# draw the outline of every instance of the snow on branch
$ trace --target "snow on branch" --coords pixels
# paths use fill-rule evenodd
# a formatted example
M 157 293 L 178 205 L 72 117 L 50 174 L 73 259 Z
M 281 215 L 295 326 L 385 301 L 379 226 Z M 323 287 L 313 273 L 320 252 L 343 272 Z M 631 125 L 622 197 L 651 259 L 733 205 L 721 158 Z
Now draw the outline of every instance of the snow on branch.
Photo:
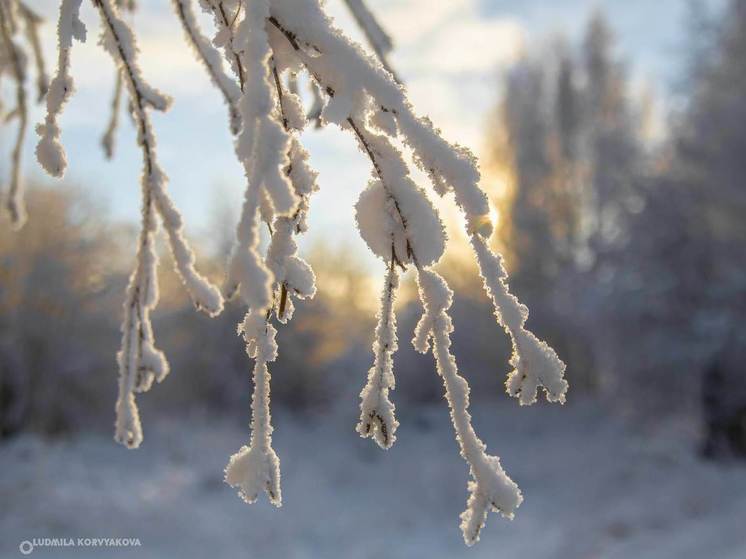
M 255 358 L 250 445 L 242 447 L 230 460 L 225 472 L 225 480 L 229 485 L 237 487 L 242 498 L 250 503 L 256 500 L 259 489 L 264 489 L 273 505 L 281 506 L 279 460 L 271 446 L 271 427 L 269 407 L 270 374 L 266 362 L 276 359 L 277 347 L 274 339 L 276 331 L 270 323 L 272 312 L 280 323 L 287 323 L 294 314 L 293 298 L 304 299 L 314 297 L 316 290 L 315 277 L 309 264 L 298 256 L 295 236 L 306 231 L 310 196 L 318 189 L 316 182 L 317 174 L 308 164 L 308 154 L 298 140 L 298 132 L 304 128 L 306 121 L 300 100 L 293 92 L 283 90 L 280 73 L 287 68 L 282 52 L 274 51 L 266 61 L 274 88 L 267 86 L 269 80 L 265 72 L 261 77 L 260 85 L 274 102 L 274 107 L 264 109 L 256 126 L 270 126 L 274 131 L 281 122 L 287 152 L 285 160 L 270 160 L 272 176 L 279 170 L 292 187 L 296 202 L 293 211 L 288 215 L 278 212 L 269 195 L 265 193 L 264 204 L 258 208 L 247 208 L 245 203 L 233 258 L 246 254 L 246 248 L 252 258 L 256 258 L 256 237 L 251 238 L 252 245 L 242 245 L 246 241 L 241 227 L 247 218 L 254 220 L 252 235 L 256 235 L 257 210 L 270 229 L 271 237 L 263 267 L 270 277 L 272 300 L 270 306 L 259 310 L 251 306 L 252 300 L 244 298 L 250 308 L 241 327 L 250 357 Z M 242 99 L 242 114 L 251 115 L 250 104 L 263 97 L 247 98 L 251 91 L 247 86 Z M 243 162 L 248 176 L 259 182 L 261 175 L 250 175 L 248 170 L 259 162 L 246 158 Z M 245 200 L 259 191 L 250 178 Z M 240 67 L 252 71 L 254 66 L 246 64 L 239 57 Z M 241 136 L 237 141 L 237 156 L 241 159 Z M 250 264 L 257 267 L 257 259 Z
M 372 59 L 335 29 L 317 1 L 307 0 L 305 11 L 294 9 L 287 0 L 272 2 L 270 24 L 286 39 L 328 100 L 321 114 L 322 120 L 352 131 L 362 150 L 371 160 L 374 177 L 358 202 L 357 217 L 361 235 L 376 255 L 402 267 L 412 263 L 417 270 L 426 311 L 413 340 L 418 350 L 427 351 L 431 339 L 438 369 L 443 378 L 455 428 L 464 458 L 469 463 L 473 479 L 469 486 L 470 498 L 461 522 L 465 540 L 469 544 L 476 542 L 488 510 L 497 510 L 509 518 L 522 500 L 517 486 L 505 475 L 496 457 L 487 456 L 471 425 L 468 411 L 468 384 L 458 373 L 455 360 L 450 353 L 451 320 L 445 312 L 450 305 L 450 292 L 442 279 L 427 267 L 440 260 L 446 240 L 441 222 L 425 193 L 414 184 L 402 156 L 387 137 L 399 138 L 412 149 L 416 164 L 430 176 L 434 189 L 442 195 L 452 190 L 466 218 L 468 234 L 481 242 L 492 233 L 487 197 L 479 187 L 480 174 L 474 156 L 465 148 L 448 144 L 428 120 L 415 115 L 403 89 Z M 520 381 L 509 379 L 509 389 L 535 378 L 546 386 L 549 400 L 564 400 L 564 366 L 552 351 L 523 329 L 524 318 L 517 327 L 508 331 L 521 347 Z M 395 423 L 385 381 L 377 381 L 376 368 L 388 366 L 377 345 L 376 361 L 362 394 L 361 419 L 357 430 L 368 437 L 373 427 L 365 417 L 370 417 L 372 394 L 386 395 L 382 408 L 389 414 L 388 422 Z M 488 289 L 499 284 L 507 290 L 497 269 L 489 269 L 483 262 L 495 257 L 483 243 L 481 266 Z M 444 293 L 437 307 L 429 295 L 428 285 L 442 285 Z M 381 445 L 382 429 L 373 435 Z M 381 134 L 370 132 L 369 126 L 376 128 Z M 556 358 L 539 361 L 539 356 Z M 530 393 L 529 386 L 524 386 L 524 394 Z M 280 40 L 270 34 L 273 43 Z M 386 381 L 393 386 L 393 376 Z M 518 360 L 512 360 L 518 371 Z
M 247 352 L 255 361 L 253 373 L 254 387 L 251 406 L 252 413 L 250 445 L 242 448 L 232 456 L 225 470 L 225 479 L 228 484 L 238 488 L 240 496 L 248 503 L 255 502 L 261 490 L 266 492 L 272 504 L 279 507 L 282 503 L 280 483 L 280 461 L 271 445 L 272 426 L 270 412 L 270 375 L 267 364 L 277 358 L 276 330 L 262 315 L 249 312 L 239 330 L 247 342 Z
M 166 234 L 177 271 L 196 308 L 212 316 L 222 311 L 223 303 L 221 292 L 195 270 L 195 256 L 183 233 L 183 219 L 166 191 L 167 178 L 157 161 L 155 137 L 148 111 L 152 109 L 166 111 L 171 100 L 146 81 L 138 64 L 138 51 L 134 35 L 119 13 L 120 2 L 109 0 L 93 0 L 102 22 L 101 46 L 112 56 L 119 77 L 128 91 L 132 116 L 137 128 L 137 142 L 142 151 L 143 167 L 141 182 L 142 204 L 141 228 L 135 265 L 127 288 L 122 329 L 122 346 L 118 356 L 119 370 L 119 394 L 116 406 L 116 420 L 115 439 L 129 447 L 138 447 L 142 440 L 142 432 L 134 393 L 148 391 L 154 381 L 162 382 L 169 370 L 165 357 L 155 346 L 150 314 L 158 302 L 157 261 L 154 237 L 160 221 Z M 37 127 L 40 139 L 37 149 L 37 159 L 52 176 L 62 176 L 66 166 L 65 153 L 60 141 L 59 114 L 74 89 L 70 72 L 70 52 L 73 38 L 85 41 L 85 27 L 79 18 L 80 0 L 62 0 L 58 28 L 59 47 L 57 72 L 50 85 L 45 121 Z M 104 143 L 110 150 L 116 123 L 115 119 L 105 136 Z M 115 116 L 119 96 L 117 92 L 113 105 Z
M 238 329 L 254 364 L 249 443 L 230 458 L 224 477 L 246 502 L 254 502 L 263 491 L 275 506 L 281 506 L 280 461 L 272 446 L 269 366 L 278 356 L 275 325 L 291 321 L 297 301 L 312 298 L 316 291 L 314 271 L 299 254 L 296 237 L 306 231 L 311 196 L 319 187 L 300 133 L 311 119 L 321 126 L 333 124 L 350 133 L 371 165 L 371 176 L 355 207 L 358 230 L 372 252 L 386 264 L 373 348 L 373 362 L 362 390 L 357 432 L 387 449 L 395 442 L 398 425 L 390 395 L 395 386 L 393 356 L 398 347 L 395 308 L 400 272 L 414 268 L 424 311 L 411 340 L 419 352 L 431 351 L 443 383 L 457 442 L 470 471 L 467 506 L 460 519 L 465 543 L 475 544 L 490 510 L 511 518 L 522 500 L 521 492 L 475 433 L 469 412 L 469 388 L 451 350 L 452 321 L 448 313 L 454 294 L 434 268 L 444 253 L 447 241 L 445 228 L 428 191 L 416 184 L 410 172 L 414 164 L 427 174 L 437 195 L 452 193 L 462 211 L 487 294 L 492 298 L 497 319 L 511 338 L 514 350 L 506 389 L 524 404 L 534 403 L 539 386 L 544 388 L 548 401 L 565 402 L 564 365 L 550 347 L 524 328 L 529 311 L 510 293 L 500 256 L 491 251 L 487 241 L 493 228 L 476 158 L 464 147 L 448 143 L 430 120 L 417 114 L 386 60 L 392 43 L 362 0 L 345 0 L 378 57 L 368 55 L 333 25 L 319 0 L 199 0 L 199 7 L 214 20 L 215 36 L 208 40 L 199 26 L 191 0 L 172 0 L 173 7 L 195 54 L 229 108 L 235 154 L 243 169 L 247 186 L 226 276 L 226 297 L 238 294 L 247 311 Z M 166 358 L 155 346 L 150 316 L 158 301 L 156 234 L 162 223 L 179 273 L 196 307 L 214 316 L 224 306 L 221 293 L 194 269 L 195 257 L 184 236 L 182 218 L 166 192 L 167 177 L 158 164 L 149 110 L 166 110 L 171 100 L 148 83 L 140 70 L 134 33 L 119 14 L 132 6 L 127 0 L 92 0 L 104 24 L 100 42 L 115 62 L 118 78 L 110 122 L 102 143 L 111 154 L 122 88 L 126 90 L 143 158 L 142 221 L 135 264 L 125 297 L 115 439 L 132 448 L 141 444 L 143 434 L 134 397 L 168 375 Z M 85 40 L 85 30 L 77 15 L 82 0 L 61 0 L 58 68 L 47 99 L 47 117 L 39 127 L 38 161 L 53 175 L 62 176 L 66 163 L 57 120 L 74 86 L 69 71 L 72 39 Z M 299 73 L 307 73 L 315 104 L 308 116 L 297 87 Z M 270 231 L 266 250 L 260 242 L 260 226 Z M 12 38 L 12 29 L 3 10 L 3 24 Z M 400 146 L 406 146 L 414 161 L 407 161 Z
M 212 316 L 222 311 L 223 302 L 219 290 L 196 271 L 194 254 L 183 235 L 182 219 L 165 190 L 166 177 L 157 163 L 154 134 L 147 109 L 166 110 L 171 100 L 146 82 L 137 63 L 137 48 L 132 31 L 121 18 L 111 0 L 93 0 L 100 14 L 103 26 L 101 45 L 110 53 L 127 86 L 138 133 L 137 139 L 143 154 L 142 196 L 143 204 L 142 240 L 136 268 L 131 278 L 126 306 L 120 362 L 120 392 L 117 407 L 117 440 L 131 447 L 139 446 L 142 436 L 132 390 L 143 391 L 150 389 L 153 375 L 159 383 L 168 372 L 163 355 L 152 348 L 152 329 L 149 318 L 149 311 L 157 302 L 156 260 L 153 244 L 153 236 L 157 228 L 153 213 L 157 211 L 167 235 L 176 268 L 196 308 Z M 146 376 L 138 382 L 133 379 L 143 370 Z
M 241 94 L 239 86 L 224 71 L 220 54 L 201 30 L 194 14 L 192 0 L 172 0 L 173 7 L 181 23 L 188 41 L 192 46 L 200 60 L 206 69 L 213 83 L 222 94 L 229 109 L 231 131 L 235 134 L 239 132 L 241 124 L 237 104 Z
M 397 82 L 402 83 L 394 70 L 387 61 L 388 54 L 393 50 L 393 43 L 390 37 L 377 21 L 374 15 L 367 6 L 363 0 L 345 0 L 350 11 L 360 27 L 384 68 L 392 75 Z
M 424 312 L 415 332 L 415 347 L 422 352 L 427 351 L 430 339 L 438 371 L 443 380 L 452 420 L 462 455 L 468 464 L 472 478 L 468 485 L 469 495 L 466 509 L 461 516 L 461 528 L 465 542 L 470 545 L 478 541 L 480 532 L 485 523 L 488 510 L 496 510 L 507 518 L 513 518 L 514 511 L 521 503 L 523 498 L 516 484 L 503 471 L 498 457 L 486 455 L 486 446 L 477 436 L 472 426 L 468 411 L 469 401 L 469 387 L 467 381 L 459 375 L 455 359 L 450 350 L 451 345 L 450 334 L 453 330 L 453 324 L 447 312 L 452 303 L 452 292 L 440 275 L 430 269 L 418 269 L 417 279 Z
M 214 46 L 223 50 L 224 56 L 239 83 L 240 90 L 244 91 L 245 73 L 240 56 L 234 45 L 235 29 L 238 18 L 242 10 L 241 0 L 199 0 L 201 6 L 204 11 L 212 15 L 217 32 L 212 41 Z
M 472 234 L 471 243 L 476 255 L 486 292 L 492 298 L 498 323 L 502 325 L 512 341 L 513 351 L 510 362 L 514 369 L 509 375 L 506 384 L 507 392 L 511 395 L 517 397 L 522 405 L 535 404 L 538 387 L 543 387 L 548 401 L 564 403 L 568 384 L 564 377 L 565 365 L 549 345 L 524 328 L 528 315 L 528 308 L 509 292 L 506 282 L 507 276 L 500 257 L 492 252 L 480 236 Z
M 462 530 L 466 544 L 471 545 L 477 541 L 489 510 L 497 510 L 509 519 L 522 500 L 518 486 L 503 472 L 498 458 L 486 455 L 484 445 L 473 430 L 468 412 L 468 383 L 458 373 L 455 359 L 450 352 L 452 323 L 446 312 L 451 305 L 452 293 L 442 278 L 427 266 L 439 260 L 444 250 L 445 236 L 439 217 L 425 196 L 408 178 L 408 172 L 397 151 L 386 140 L 368 135 L 350 118 L 350 124 L 371 161 L 379 181 L 371 184 L 381 186 L 376 190 L 369 187 L 361 196 L 358 206 L 358 222 L 361 234 L 373 252 L 381 257 L 379 243 L 388 236 L 391 240 L 391 271 L 396 263 L 413 263 L 417 271 L 421 298 L 425 312 L 416 329 L 413 344 L 423 353 L 429 349 L 429 339 L 433 341 L 433 352 L 439 373 L 443 379 L 452 420 L 462 455 L 469 465 L 473 479 L 468 486 L 470 493 L 466 511 L 462 515 Z M 383 418 L 395 427 L 399 425 L 393 417 L 393 406 L 387 399 L 389 388 L 393 388 L 393 371 L 384 370 L 382 374 L 389 374 L 381 390 L 386 399 L 382 399 Z M 368 385 L 365 387 L 361 407 L 362 418 L 370 408 Z M 377 342 L 390 338 L 392 333 L 384 328 L 377 335 Z M 375 439 L 386 449 L 394 441 L 380 440 L 386 424 Z M 378 353 L 376 366 L 389 366 L 390 355 L 384 355 L 380 365 Z M 397 254 L 397 245 L 404 247 L 404 251 Z M 358 424 L 358 430 L 363 436 L 367 435 Z M 405 186 L 398 189 L 392 185 Z
M 393 355 L 398 348 L 394 307 L 399 278 L 394 257 L 394 244 L 392 243 L 391 258 L 385 279 L 378 316 L 378 322 L 375 332 L 375 340 L 373 344 L 374 364 L 369 371 L 367 383 L 360 394 L 361 400 L 361 414 L 356 430 L 363 437 L 372 437 L 381 448 L 389 449 L 396 440 L 395 433 L 399 424 L 394 415 L 395 405 L 389 400 L 389 392 L 395 388 L 395 380 L 393 368 Z
M 46 100 L 47 112 L 44 123 L 37 125 L 36 131 L 40 138 L 36 148 L 37 159 L 44 169 L 51 175 L 55 177 L 63 177 L 67 164 L 65 152 L 61 142 L 61 131 L 58 120 L 67 102 L 75 90 L 73 78 L 70 74 L 70 54 L 74 38 L 83 43 L 86 39 L 86 29 L 79 16 L 82 0 L 62 0 L 60 7 L 58 26 L 58 59 L 56 73 L 51 81 Z

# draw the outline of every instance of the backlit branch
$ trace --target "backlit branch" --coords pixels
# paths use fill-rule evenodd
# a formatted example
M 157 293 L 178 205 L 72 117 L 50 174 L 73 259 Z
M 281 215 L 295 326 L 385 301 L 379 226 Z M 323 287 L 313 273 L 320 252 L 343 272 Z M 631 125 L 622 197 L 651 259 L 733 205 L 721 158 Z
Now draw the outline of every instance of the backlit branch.
M 412 164 L 398 147 L 404 144 L 439 196 L 452 193 L 462 213 L 486 291 L 494 303 L 496 318 L 513 342 L 512 371 L 506 389 L 523 404 L 533 403 L 541 386 L 549 401 L 565 402 L 564 366 L 552 349 L 525 328 L 527 309 L 510 293 L 500 257 L 488 247 L 492 227 L 487 196 L 479 186 L 480 172 L 474 155 L 464 147 L 448 143 L 430 120 L 417 114 L 386 59 L 392 43 L 362 0 L 345 0 L 378 57 L 369 56 L 335 27 L 318 0 L 199 0 L 199 7 L 214 20 L 216 35 L 209 40 L 198 25 L 191 0 L 172 0 L 174 11 L 196 56 L 229 108 L 235 155 L 245 174 L 245 193 L 226 278 L 226 296 L 236 294 L 247 311 L 238 328 L 253 364 L 250 440 L 229 459 L 224 478 L 249 503 L 265 492 L 273 505 L 281 506 L 280 461 L 272 446 L 269 366 L 278 356 L 276 324 L 292 320 L 297 302 L 315 296 L 315 274 L 298 252 L 297 236 L 306 231 L 310 200 L 318 179 L 300 139 L 309 119 L 298 91 L 297 76 L 306 72 L 315 93 L 311 119 L 319 126 L 336 125 L 350 133 L 371 164 L 371 176 L 354 209 L 359 232 L 373 253 L 386 264 L 373 349 L 373 360 L 361 398 L 357 432 L 387 449 L 395 442 L 397 426 L 391 394 L 395 386 L 393 359 L 398 346 L 395 307 L 400 271 L 414 268 L 423 310 L 412 341 L 417 351 L 432 352 L 443 386 L 460 452 L 469 467 L 468 502 L 460 522 L 466 544 L 476 543 L 490 509 L 510 518 L 523 499 L 520 491 L 474 431 L 469 412 L 469 389 L 450 346 L 452 290 L 434 269 L 445 251 L 447 240 L 443 223 L 429 193 L 412 179 Z M 119 87 L 127 91 L 143 159 L 141 228 L 135 264 L 127 290 L 122 332 L 116 438 L 129 447 L 139 446 L 143 436 L 134 396 L 167 376 L 169 364 L 155 346 L 150 316 L 157 303 L 155 234 L 162 223 L 179 274 L 196 307 L 213 316 L 223 308 L 221 294 L 194 269 L 194 255 L 183 235 L 183 222 L 166 191 L 166 176 L 158 163 L 150 110 L 166 111 L 170 100 L 146 81 L 137 62 L 139 55 L 133 32 L 118 12 L 128 6 L 127 0 L 93 0 L 104 29 L 101 42 L 116 64 Z M 69 73 L 72 39 L 85 40 L 85 30 L 77 15 L 81 0 L 61 0 L 58 69 L 50 87 L 45 121 L 39 127 L 38 159 L 52 175 L 62 176 L 66 162 L 57 119 L 74 87 Z M 103 141 L 108 153 L 112 150 L 120 94 L 117 88 L 112 104 L 113 115 Z M 269 230 L 269 243 L 260 243 L 260 226 Z M 225 60 L 234 76 L 222 69 Z

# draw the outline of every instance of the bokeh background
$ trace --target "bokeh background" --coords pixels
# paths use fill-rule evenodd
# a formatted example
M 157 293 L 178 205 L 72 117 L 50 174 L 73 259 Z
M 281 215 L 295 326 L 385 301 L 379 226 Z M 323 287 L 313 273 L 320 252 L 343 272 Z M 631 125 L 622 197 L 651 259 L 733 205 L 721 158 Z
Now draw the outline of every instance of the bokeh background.
M 503 392 L 510 344 L 496 323 L 463 240 L 452 199 L 441 204 L 453 243 L 439 269 L 456 290 L 454 351 L 471 386 L 476 428 L 527 498 L 512 523 L 492 514 L 478 546 L 464 548 L 457 523 L 466 498 L 466 467 L 459 456 L 432 358 L 416 354 L 408 342 L 420 311 L 411 277 L 406 279 L 398 308 L 400 345 L 395 357 L 397 414 L 402 425 L 395 447 L 386 453 L 355 434 L 358 398 L 373 356 L 370 349 L 382 269 L 355 232 L 352 207 L 370 172 L 352 137 L 333 128 L 303 133 L 322 187 L 311 203 L 310 230 L 300 245 L 317 274 L 319 291 L 279 333 L 280 359 L 271 366 L 275 446 L 282 461 L 284 506 L 276 511 L 265 502 L 247 507 L 221 479 L 226 460 L 249 436 L 250 364 L 235 328 L 243 310 L 235 303 L 215 320 L 194 313 L 163 250 L 161 303 L 153 317 L 156 336 L 171 363 L 172 375 L 140 399 L 146 441 L 138 451 L 123 450 L 111 440 L 121 306 L 137 230 L 140 163 L 131 124 L 123 117 L 115 158 L 107 162 L 99 145 L 107 119 L 115 72 L 96 42 L 99 27 L 91 6 L 83 5 L 89 40 L 73 47 L 72 64 L 78 90 L 61 119 L 70 166 L 63 182 L 46 179 L 33 158 L 34 139 L 29 137 L 25 159 L 30 221 L 18 234 L 0 219 L 0 556 L 16 557 L 21 540 L 48 537 L 139 537 L 140 549 L 36 549 L 34 554 L 56 557 L 183 556 L 314 557 L 655 558 L 746 558 L 746 99 L 746 3 L 739 0 L 523 0 L 369 0 L 369 5 L 397 44 L 390 57 L 419 113 L 430 115 L 447 137 L 479 153 L 498 228 L 492 241 L 506 256 L 513 291 L 532 309 L 528 327 L 552 344 L 567 364 L 571 389 L 567 405 L 521 408 Z M 134 15 L 146 77 L 176 99 L 171 111 L 153 118 L 172 196 L 184 215 L 203 270 L 220 282 L 245 184 L 233 154 L 225 107 L 190 52 L 168 1 L 145 1 Z M 30 2 L 48 21 L 42 32 L 47 62 L 54 68 L 56 0 Z M 340 0 L 326 2 L 344 31 L 364 43 L 364 38 Z M 0 172 L 5 185 L 15 124 L 0 126 Z M 30 121 L 43 118 L 37 106 Z

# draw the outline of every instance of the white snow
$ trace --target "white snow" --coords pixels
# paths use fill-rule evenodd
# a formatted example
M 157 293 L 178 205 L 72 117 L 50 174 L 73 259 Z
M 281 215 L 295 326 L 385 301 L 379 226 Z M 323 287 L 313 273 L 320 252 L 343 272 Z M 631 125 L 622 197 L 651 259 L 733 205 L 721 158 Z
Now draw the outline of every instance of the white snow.
M 389 449 L 396 439 L 395 434 L 399 424 L 394 415 L 395 407 L 389 397 L 389 392 L 395 388 L 395 379 L 393 367 L 393 356 L 398 348 L 395 313 L 394 308 L 399 282 L 398 270 L 393 262 L 388 267 L 382 291 L 374 342 L 373 343 L 374 363 L 369 371 L 366 384 L 361 392 L 360 417 L 356 430 L 363 437 L 372 437 L 381 448 Z
M 233 134 L 237 134 L 241 126 L 241 119 L 237 105 L 241 95 L 240 87 L 233 78 L 229 77 L 224 71 L 221 54 L 202 32 L 193 10 L 193 0 L 172 0 L 174 10 L 184 29 L 187 40 L 194 50 L 198 58 L 202 63 L 216 88 L 221 92 L 229 109 L 230 127 Z
M 47 112 L 44 123 L 37 126 L 37 133 L 40 137 L 36 150 L 38 161 L 49 174 L 56 177 L 60 177 L 64 174 L 67 164 L 65 152 L 61 142 L 61 131 L 58 121 L 66 103 L 72 95 L 75 89 L 73 79 L 70 73 L 70 53 L 74 38 L 81 42 L 86 41 L 86 29 L 79 17 L 79 13 L 82 0 L 62 0 L 60 5 L 58 27 L 58 59 L 57 72 L 50 83 L 46 99 Z
M 282 503 L 280 483 L 280 461 L 272 446 L 272 428 L 270 410 L 270 374 L 267 363 L 276 360 L 278 348 L 275 339 L 277 331 L 262 314 L 248 312 L 239 330 L 243 335 L 247 345 L 247 353 L 254 361 L 253 375 L 254 387 L 251 406 L 252 415 L 250 445 L 241 447 L 239 451 L 231 456 L 228 464 L 225 469 L 225 481 L 230 485 L 237 488 L 240 496 L 248 503 L 253 503 L 257 500 L 259 492 L 265 491 L 271 503 L 279 507 Z
M 450 335 L 453 330 L 453 324 L 447 312 L 452 303 L 452 293 L 441 276 L 431 270 L 418 270 L 417 279 L 420 296 L 424 309 L 423 316 L 416 328 L 414 343 L 416 349 L 422 351 L 427 348 L 429 338 L 432 344 L 432 352 L 436 362 L 438 372 L 442 378 L 454 428 L 462 456 L 468 464 L 472 478 L 468 483 L 469 493 L 466 510 L 461 514 L 461 527 L 464 540 L 468 546 L 478 542 L 489 511 L 495 511 L 510 519 L 514 517 L 514 512 L 524 499 L 517 485 L 504 471 L 498 457 L 486 454 L 486 446 L 475 433 L 469 410 L 469 384 L 459 373 L 455 358 L 451 352 L 451 342 Z
M 389 264 L 376 333 L 374 365 L 362 394 L 360 435 L 373 437 L 384 449 L 392 445 L 397 424 L 388 394 L 394 386 L 392 355 L 397 347 L 393 309 L 398 266 L 416 268 L 424 314 L 415 334 L 415 347 L 426 352 L 431 341 L 438 372 L 443 379 L 457 440 L 472 477 L 466 511 L 461 516 L 463 537 L 469 546 L 477 541 L 490 509 L 510 518 L 523 499 L 518 487 L 503 471 L 499 458 L 489 455 L 470 422 L 468 384 L 458 371 L 451 349 L 450 289 L 431 267 L 441 259 L 447 242 L 444 226 L 426 191 L 414 182 L 400 147 L 409 146 L 416 165 L 429 176 L 438 195 L 452 191 L 472 239 L 488 293 L 494 297 L 497 318 L 514 340 L 513 372 L 507 389 L 524 403 L 533 403 L 538 385 L 546 387 L 548 400 L 564 402 L 564 365 L 549 347 L 523 328 L 528 312 L 508 291 L 503 268 L 484 242 L 492 232 L 487 195 L 479 188 L 480 174 L 475 156 L 465 147 L 448 143 L 429 119 L 415 114 L 403 88 L 386 66 L 385 55 L 392 46 L 362 0 L 347 2 L 380 57 L 371 57 L 336 28 L 319 0 L 201 0 L 200 6 L 214 18 L 216 35 L 211 42 L 200 29 L 190 0 L 171 0 L 192 48 L 229 106 L 236 158 L 242 164 L 247 184 L 226 281 L 229 296 L 238 291 L 248 309 L 240 329 L 250 357 L 255 360 L 250 444 L 231 457 L 224 479 L 249 503 L 264 489 L 273 505 L 281 505 L 279 460 L 271 445 L 269 364 L 278 357 L 272 314 L 283 324 L 293 316 L 294 299 L 312 298 L 316 290 L 314 272 L 298 255 L 295 235 L 305 231 L 310 196 L 316 189 L 315 176 L 298 136 L 307 122 L 300 99 L 283 80 L 304 69 L 327 98 L 318 120 L 352 132 L 361 149 L 370 158 L 372 179 L 356 206 L 359 231 L 373 252 Z M 161 219 L 178 272 L 196 307 L 213 316 L 223 310 L 222 294 L 194 269 L 195 257 L 183 234 L 183 220 L 166 191 L 167 178 L 156 159 L 156 137 L 148 115 L 151 109 L 165 111 L 172 100 L 144 79 L 135 34 L 111 0 L 95 1 L 103 26 L 100 43 L 111 56 L 127 90 L 143 156 L 142 191 L 142 229 L 125 305 L 115 438 L 129 447 L 139 447 L 143 437 L 134 393 L 146 391 L 169 372 L 165 357 L 155 347 L 149 316 L 157 301 L 156 259 L 153 243 Z M 39 159 L 53 175 L 62 175 L 65 160 L 56 121 L 73 84 L 68 76 L 70 43 L 76 30 L 78 1 L 69 0 L 61 9 L 59 91 L 52 92 L 46 124 L 40 127 Z M 259 228 L 263 221 L 272 235 L 264 258 L 261 254 Z M 110 152 L 116 113 L 103 142 Z M 238 82 L 222 70 L 225 57 Z
M 498 323 L 502 325 L 509 336 L 514 347 L 510 362 L 514 369 L 509 375 L 505 385 L 509 394 L 518 398 L 521 405 L 530 405 L 536 402 L 538 386 L 544 387 L 547 401 L 565 403 L 568 382 L 564 379 L 565 365 L 551 347 L 524 328 L 528 315 L 528 308 L 509 292 L 506 282 L 507 276 L 500 256 L 491 251 L 480 235 L 471 235 L 471 244 L 476 255 L 486 292 L 492 299 Z
M 247 508 L 221 480 L 223 459 L 244 437 L 242 429 L 211 416 L 174 417 L 169 424 L 151 424 L 147 444 L 134 453 L 113 444 L 107 432 L 51 442 L 28 434 L 0 446 L 0 494 L 5 511 L 0 522 L 0 558 L 16 558 L 20 541 L 31 537 L 139 537 L 143 547 L 131 550 L 60 549 L 36 551 L 33 556 L 70 559 L 107 557 L 253 557 L 265 559 L 366 559 L 370 557 L 448 559 L 587 559 L 743 559 L 746 548 L 746 470 L 741 464 L 721 465 L 700 462 L 693 455 L 695 440 L 677 424 L 658 425 L 645 431 L 632 431 L 595 404 L 572 402 L 563 407 L 541 405 L 520 410 L 510 402 L 474 403 L 474 420 L 486 442 L 500 447 L 512 475 L 521 485 L 527 498 L 513 522 L 495 518 L 483 532 L 481 545 L 465 549 L 455 522 L 465 500 L 464 465 L 455 452 L 447 413 L 441 405 L 405 411 L 396 446 L 385 454 L 349 428 L 358 415 L 356 400 L 346 399 L 343 409 L 316 420 L 276 409 L 275 445 L 283 459 L 283 509 L 276 510 L 263 501 Z

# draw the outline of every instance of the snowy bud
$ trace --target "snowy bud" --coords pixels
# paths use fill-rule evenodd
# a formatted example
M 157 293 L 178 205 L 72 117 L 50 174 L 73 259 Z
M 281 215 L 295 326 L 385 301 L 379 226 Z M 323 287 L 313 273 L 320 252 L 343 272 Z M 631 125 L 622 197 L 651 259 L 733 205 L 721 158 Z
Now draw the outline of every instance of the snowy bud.
M 225 481 L 231 486 L 237 488 L 240 496 L 247 503 L 254 503 L 261 491 L 266 491 L 271 503 L 278 507 L 282 505 L 282 499 L 280 485 L 280 466 L 279 459 L 272 448 L 263 449 L 244 446 L 236 454 L 232 455 L 225 471 Z
M 373 253 L 386 261 L 390 261 L 393 241 L 397 260 L 403 263 L 409 262 L 413 249 L 420 265 L 429 265 L 440 259 L 445 247 L 445 234 L 443 225 L 435 209 L 422 190 L 416 187 L 412 181 L 405 178 L 400 186 L 390 185 L 391 190 L 395 192 L 395 199 L 391 196 L 381 181 L 372 180 L 366 189 L 362 192 L 356 205 L 356 220 L 361 235 Z

